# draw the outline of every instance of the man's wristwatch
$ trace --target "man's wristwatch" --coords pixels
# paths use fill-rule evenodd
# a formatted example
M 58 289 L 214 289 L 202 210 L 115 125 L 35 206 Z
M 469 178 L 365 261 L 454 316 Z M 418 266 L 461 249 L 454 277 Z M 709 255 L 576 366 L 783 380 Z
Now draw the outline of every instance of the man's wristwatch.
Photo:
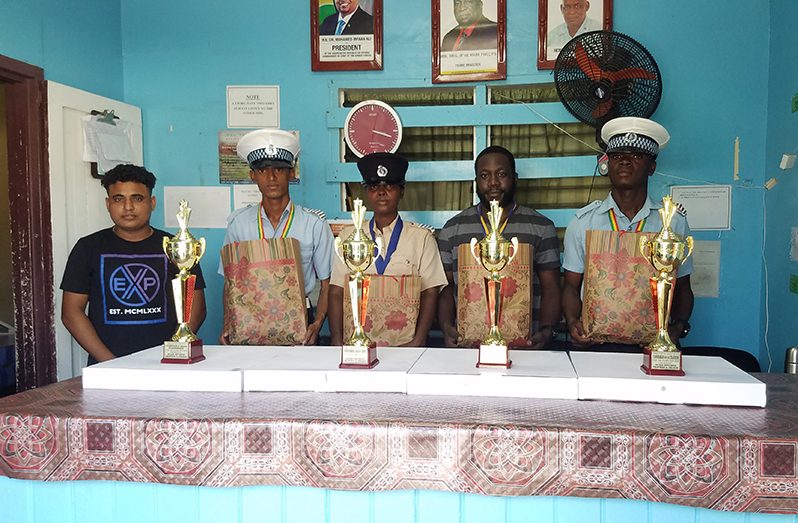
M 682 338 L 686 337 L 689 333 L 691 329 L 691 326 L 688 320 L 684 320 L 676 319 L 671 318 L 670 325 L 674 325 L 678 324 L 681 328 L 680 336 L 678 337 Z

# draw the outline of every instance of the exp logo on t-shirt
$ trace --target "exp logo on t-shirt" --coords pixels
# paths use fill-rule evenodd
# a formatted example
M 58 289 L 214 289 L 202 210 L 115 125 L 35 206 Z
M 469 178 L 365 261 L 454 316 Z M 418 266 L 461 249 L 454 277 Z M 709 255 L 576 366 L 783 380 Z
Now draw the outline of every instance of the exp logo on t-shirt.
M 168 262 L 165 255 L 136 255 L 106 254 L 101 256 L 101 266 L 102 297 L 104 306 L 104 316 L 106 324 L 142 324 L 163 323 L 167 321 L 168 302 L 165 283 L 168 279 Z

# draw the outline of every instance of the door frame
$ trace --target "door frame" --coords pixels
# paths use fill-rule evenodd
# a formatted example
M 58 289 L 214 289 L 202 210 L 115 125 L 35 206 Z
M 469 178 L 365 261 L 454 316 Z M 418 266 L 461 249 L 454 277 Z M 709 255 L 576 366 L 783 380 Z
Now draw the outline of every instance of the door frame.
M 16 340 L 17 392 L 56 382 L 56 359 L 55 354 L 53 265 L 51 227 L 49 172 L 47 156 L 46 111 L 46 92 L 43 69 L 0 55 L 0 82 L 5 83 L 7 114 L 9 189 L 11 231 L 11 244 Z

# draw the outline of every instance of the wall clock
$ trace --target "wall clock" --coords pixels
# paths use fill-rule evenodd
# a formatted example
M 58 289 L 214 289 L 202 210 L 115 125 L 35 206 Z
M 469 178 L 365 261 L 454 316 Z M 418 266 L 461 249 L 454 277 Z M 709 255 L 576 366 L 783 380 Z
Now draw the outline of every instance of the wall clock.
M 398 115 L 394 109 L 384 102 L 377 100 L 366 100 L 355 105 L 347 115 L 344 125 L 344 137 L 347 144 L 358 157 L 362 157 L 368 154 L 378 152 L 395 152 L 399 147 L 402 136 L 402 126 Z

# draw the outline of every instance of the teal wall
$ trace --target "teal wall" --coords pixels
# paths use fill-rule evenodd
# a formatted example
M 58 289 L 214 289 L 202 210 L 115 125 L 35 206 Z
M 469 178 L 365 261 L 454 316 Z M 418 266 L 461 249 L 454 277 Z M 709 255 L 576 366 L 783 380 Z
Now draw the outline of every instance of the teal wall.
M 771 11 L 767 135 L 765 174 L 767 178 L 775 177 L 780 181 L 766 196 L 767 232 L 766 251 L 768 288 L 770 297 L 767 310 L 763 309 L 763 317 L 769 313 L 769 343 L 774 362 L 774 369 L 783 370 L 784 352 L 787 347 L 798 345 L 798 321 L 798 295 L 789 292 L 789 275 L 798 275 L 798 263 L 789 260 L 791 228 L 798 226 L 798 167 L 788 171 L 779 170 L 779 163 L 784 153 L 798 154 L 798 113 L 791 112 L 791 101 L 793 94 L 798 93 L 798 61 L 795 56 L 798 45 L 798 34 L 795 30 L 795 24 L 798 19 L 798 3 L 792 0 L 772 0 Z
M 158 197 L 164 185 L 217 185 L 217 132 L 226 126 L 225 89 L 227 85 L 280 84 L 282 127 L 302 131 L 303 179 L 291 192 L 300 203 L 325 210 L 330 217 L 345 217 L 338 209 L 339 187 L 325 178 L 335 161 L 333 140 L 337 133 L 327 122 L 341 119 L 343 111 L 332 107 L 331 89 L 341 87 L 431 86 L 429 0 L 384 1 L 385 70 L 370 72 L 314 73 L 310 71 L 309 2 L 174 0 L 67 1 L 35 0 L 27 2 L 0 0 L 0 53 L 44 68 L 46 78 L 138 105 L 143 109 L 146 165 L 159 177 Z M 763 246 L 763 182 L 775 173 L 779 154 L 794 147 L 787 129 L 795 129 L 795 118 L 777 108 L 795 88 L 795 63 L 786 55 L 796 44 L 790 28 L 796 6 L 788 0 L 726 0 L 720 9 L 715 2 L 614 0 L 614 28 L 641 41 L 655 56 L 664 77 L 663 101 L 654 117 L 670 130 L 673 141 L 660 157 L 659 171 L 690 180 L 686 182 L 658 175 L 652 181 L 652 193 L 659 197 L 669 185 L 681 183 L 732 183 L 733 139 L 741 137 L 740 179 L 733 190 L 733 227 L 730 231 L 694 234 L 697 239 L 722 241 L 721 296 L 717 299 L 697 299 L 690 344 L 742 347 L 764 361 L 764 279 L 761 258 Z M 795 308 L 794 295 L 785 295 L 787 273 L 795 268 L 785 260 L 786 232 L 791 225 L 790 182 L 785 176 L 777 190 L 769 193 L 768 243 L 771 299 L 770 338 L 775 360 L 791 341 L 789 329 Z M 499 83 L 551 82 L 551 71 L 537 71 L 535 64 L 537 1 L 508 0 L 508 81 Z M 202 264 L 208 277 L 211 312 L 200 334 L 211 343 L 220 331 L 221 278 L 214 276 L 223 230 L 196 230 L 208 239 L 208 253 Z M 569 213 L 549 213 L 561 225 L 566 225 Z M 483 118 L 487 109 L 454 109 Z M 163 213 L 159 208 L 153 223 L 163 225 Z M 514 108 L 518 115 L 531 115 L 525 107 Z M 427 124 L 414 113 L 414 124 Z
M 217 179 L 216 135 L 225 125 L 225 85 L 280 84 L 282 127 L 301 130 L 303 175 L 300 185 L 291 189 L 295 199 L 308 206 L 325 209 L 330 217 L 338 217 L 339 185 L 326 182 L 325 171 L 334 161 L 327 122 L 331 82 L 336 86 L 430 86 L 430 45 L 429 0 L 384 1 L 385 70 L 373 72 L 319 73 L 310 72 L 309 2 L 265 2 L 261 0 L 233 0 L 225 2 L 122 0 L 125 99 L 143 108 L 146 163 L 167 185 L 214 185 Z M 639 39 L 656 57 L 664 78 L 664 95 L 655 117 L 669 129 L 674 139 L 660 157 L 660 170 L 697 182 L 732 183 L 732 143 L 737 135 L 741 141 L 740 171 L 743 184 L 761 187 L 764 181 L 768 85 L 769 4 L 765 1 L 728 0 L 720 10 L 714 3 L 685 0 L 650 2 L 614 0 L 615 29 Z M 733 230 L 719 233 L 696 233 L 696 238 L 722 240 L 721 298 L 697 300 L 690 344 L 743 347 L 759 356 L 762 337 L 761 311 L 762 189 L 736 187 L 733 193 Z M 535 65 L 537 1 L 508 0 L 508 83 L 552 81 L 551 71 L 538 72 Z M 202 265 L 207 275 L 215 271 L 223 230 L 198 230 L 209 242 L 208 254 Z M 220 329 L 221 315 L 215 309 L 200 332 L 206 340 L 215 340 Z M 209 276 L 208 303 L 220 304 L 221 278 Z M 683 182 L 658 176 L 652 189 L 659 197 L 667 184 Z M 519 106 L 517 112 L 531 114 Z M 555 216 L 564 225 L 568 220 Z
M 123 99 L 123 75 L 120 5 L 119 0 L 0 0 L 0 54 L 43 68 L 47 79 L 117 99 Z

